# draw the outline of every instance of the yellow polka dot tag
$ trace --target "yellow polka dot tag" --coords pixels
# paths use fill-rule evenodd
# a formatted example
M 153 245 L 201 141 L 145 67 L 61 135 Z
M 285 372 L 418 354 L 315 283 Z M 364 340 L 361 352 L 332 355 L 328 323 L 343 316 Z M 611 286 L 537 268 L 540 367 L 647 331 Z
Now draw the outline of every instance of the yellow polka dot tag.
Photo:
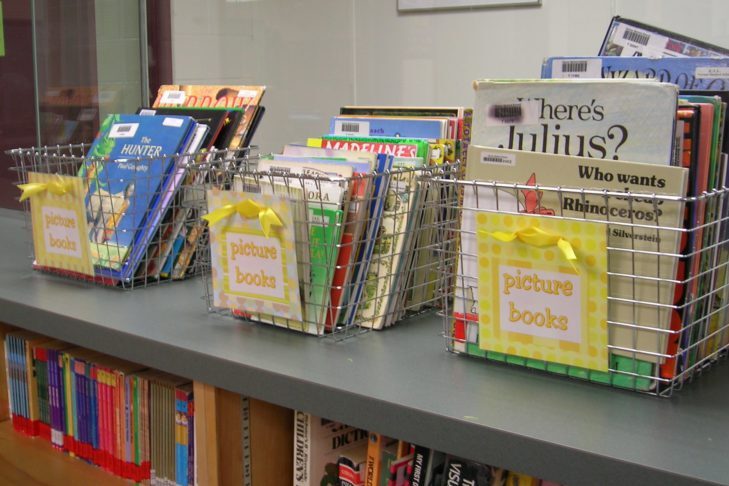
M 479 345 L 482 350 L 503 352 L 524 358 L 545 359 L 556 363 L 583 367 L 599 371 L 608 371 L 608 334 L 604 324 L 607 318 L 607 270 L 606 233 L 602 223 L 563 220 L 539 216 L 489 214 L 488 218 L 479 219 L 477 230 L 478 248 L 489 250 L 478 255 L 479 315 Z

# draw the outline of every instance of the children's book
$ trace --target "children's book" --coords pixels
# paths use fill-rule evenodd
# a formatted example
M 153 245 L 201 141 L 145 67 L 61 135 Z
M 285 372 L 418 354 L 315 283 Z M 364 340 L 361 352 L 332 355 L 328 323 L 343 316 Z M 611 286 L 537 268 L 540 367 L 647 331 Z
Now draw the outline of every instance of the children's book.
M 510 190 L 475 186 L 464 189 L 461 228 L 461 259 L 458 265 L 454 311 L 462 316 L 476 312 L 478 281 L 476 272 L 478 251 L 475 234 L 477 217 L 480 212 L 489 211 L 550 216 L 606 222 L 607 244 L 610 249 L 608 263 L 608 324 L 610 351 L 615 354 L 655 363 L 661 363 L 666 350 L 665 333 L 651 329 L 669 329 L 671 315 L 669 307 L 673 304 L 681 235 L 684 222 L 684 203 L 680 200 L 652 200 L 650 194 L 684 197 L 688 186 L 688 170 L 683 168 L 517 151 L 472 145 L 467 166 L 466 180 L 494 181 L 536 187 Z M 603 197 L 569 192 L 569 188 L 606 190 L 614 194 Z M 467 342 L 475 342 L 477 329 L 468 329 Z M 545 189 L 557 187 L 566 188 L 561 192 Z M 632 197 L 622 197 L 620 193 L 632 193 Z
M 443 119 L 427 118 L 383 117 L 366 117 L 344 116 L 333 116 L 330 121 L 329 134 L 339 136 L 388 137 L 416 138 L 435 139 L 445 138 L 449 135 L 447 121 Z
M 297 145 L 286 145 L 283 151 L 283 155 L 301 157 L 330 157 L 334 159 L 331 163 L 337 163 L 336 159 L 342 159 L 351 163 L 364 163 L 363 168 L 354 170 L 353 177 L 350 183 L 349 190 L 350 195 L 348 209 L 342 231 L 342 235 L 335 269 L 332 281 L 329 309 L 327 311 L 325 329 L 330 332 L 337 324 L 342 306 L 342 299 L 350 285 L 350 280 L 356 261 L 357 252 L 368 224 L 368 211 L 373 188 L 373 172 L 377 166 L 378 155 L 374 153 L 355 151 L 343 151 Z
M 293 458 L 294 466 L 294 478 L 293 485 L 298 486 L 320 486 L 329 485 L 334 486 L 338 484 L 339 467 L 338 463 L 340 456 L 347 455 L 350 451 L 362 448 L 366 451 L 368 435 L 366 431 L 325 419 L 300 411 L 295 411 L 293 436 L 294 444 Z
M 729 49 L 715 45 L 631 19 L 616 16 L 612 18 L 598 55 L 605 56 L 638 57 L 660 58 L 667 57 L 714 57 L 729 56 Z
M 599 57 L 550 57 L 543 62 L 541 77 L 547 79 L 580 78 L 629 79 L 638 78 L 646 78 L 677 85 L 682 90 L 729 90 L 729 57 L 715 58 L 670 58 L 624 57 L 603 56 Z
M 195 120 L 199 125 L 207 125 L 209 129 L 206 134 L 200 145 L 201 148 L 209 149 L 219 146 L 219 138 L 234 121 L 233 110 L 214 109 L 191 107 L 146 108 L 140 108 L 136 111 L 138 115 L 167 116 L 188 116 Z M 227 148 L 227 146 L 219 147 L 221 148 Z
M 177 164 L 172 156 L 187 146 L 197 124 L 189 117 L 159 117 L 135 115 L 109 115 L 103 123 L 97 137 L 89 150 L 88 157 L 78 173 L 85 181 L 88 191 L 85 199 L 93 262 L 100 268 L 96 272 L 109 277 L 127 280 L 133 276 L 160 220 L 170 202 L 166 193 L 176 189 L 168 184 Z
M 589 157 L 597 159 L 624 160 L 670 166 L 673 159 L 673 148 L 678 89 L 676 85 L 648 80 L 562 79 L 556 80 L 480 80 L 474 82 L 475 98 L 472 144 L 517 150 Z
M 317 334 L 323 333 L 329 301 L 331 285 L 336 265 L 344 218 L 347 210 L 349 184 L 354 172 L 352 165 L 318 162 L 314 160 L 296 162 L 281 160 L 261 159 L 258 165 L 258 171 L 271 173 L 275 179 L 290 185 L 301 187 L 305 192 L 305 199 L 308 204 L 308 213 L 305 222 L 309 232 L 310 292 L 305 298 L 305 321 L 314 325 Z
M 171 107 L 189 107 L 231 109 L 239 109 L 243 111 L 243 116 L 238 124 L 234 135 L 227 147 L 232 148 L 244 147 L 246 142 L 250 137 L 248 132 L 252 132 L 256 113 L 265 91 L 265 86 L 219 85 L 161 85 L 153 105 L 154 108 Z

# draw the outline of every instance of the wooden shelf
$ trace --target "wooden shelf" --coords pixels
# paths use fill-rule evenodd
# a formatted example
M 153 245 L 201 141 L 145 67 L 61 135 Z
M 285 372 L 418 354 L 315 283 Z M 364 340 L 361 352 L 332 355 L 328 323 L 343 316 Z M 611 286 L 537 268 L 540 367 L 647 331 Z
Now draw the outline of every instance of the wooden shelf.
M 103 484 L 107 486 L 132 484 L 97 467 L 84 462 L 55 449 L 47 442 L 42 439 L 28 437 L 13 430 L 11 423 L 7 420 L 0 423 L 0 484 L 10 486 L 21 485 L 25 486 L 71 484 Z

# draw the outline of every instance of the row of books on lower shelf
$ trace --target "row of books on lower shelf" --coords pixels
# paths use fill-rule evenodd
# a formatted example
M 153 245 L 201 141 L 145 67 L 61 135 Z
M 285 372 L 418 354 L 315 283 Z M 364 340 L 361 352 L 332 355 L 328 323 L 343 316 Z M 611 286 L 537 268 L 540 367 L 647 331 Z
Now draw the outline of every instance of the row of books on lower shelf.
M 294 486 L 321 485 L 362 486 L 557 486 L 555 483 L 498 467 L 483 464 L 386 436 L 377 432 L 367 431 L 297 411 L 295 417 L 294 470 Z
M 26 435 L 49 441 L 55 448 L 121 477 L 140 483 L 195 485 L 194 428 L 194 406 L 192 383 L 188 380 L 26 331 L 13 331 L 6 334 L 4 348 L 11 418 L 14 429 Z
M 10 415 L 13 428 L 24 435 L 47 441 L 57 450 L 104 469 L 111 474 L 143 484 L 184 486 L 198 484 L 199 455 L 195 453 L 195 442 L 202 444 L 198 431 L 210 426 L 203 409 L 211 404 L 201 397 L 197 413 L 192 384 L 189 380 L 24 330 L 6 330 L 3 347 Z M 346 486 L 452 486 L 551 486 L 555 484 L 511 471 L 485 465 L 306 413 L 285 408 L 228 392 L 222 392 L 228 401 L 215 404 L 218 433 L 225 428 L 229 440 L 240 441 L 239 445 L 218 443 L 224 462 L 240 452 L 241 469 L 235 480 L 245 485 Z

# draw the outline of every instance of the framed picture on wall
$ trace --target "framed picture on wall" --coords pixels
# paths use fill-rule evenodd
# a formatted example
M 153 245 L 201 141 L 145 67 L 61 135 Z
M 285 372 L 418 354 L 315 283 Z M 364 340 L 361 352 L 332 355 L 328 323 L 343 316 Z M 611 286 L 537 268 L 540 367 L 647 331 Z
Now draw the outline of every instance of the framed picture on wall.
M 397 0 L 398 8 L 399 11 L 408 11 L 463 8 L 478 7 L 500 7 L 523 6 L 541 6 L 541 0 Z

